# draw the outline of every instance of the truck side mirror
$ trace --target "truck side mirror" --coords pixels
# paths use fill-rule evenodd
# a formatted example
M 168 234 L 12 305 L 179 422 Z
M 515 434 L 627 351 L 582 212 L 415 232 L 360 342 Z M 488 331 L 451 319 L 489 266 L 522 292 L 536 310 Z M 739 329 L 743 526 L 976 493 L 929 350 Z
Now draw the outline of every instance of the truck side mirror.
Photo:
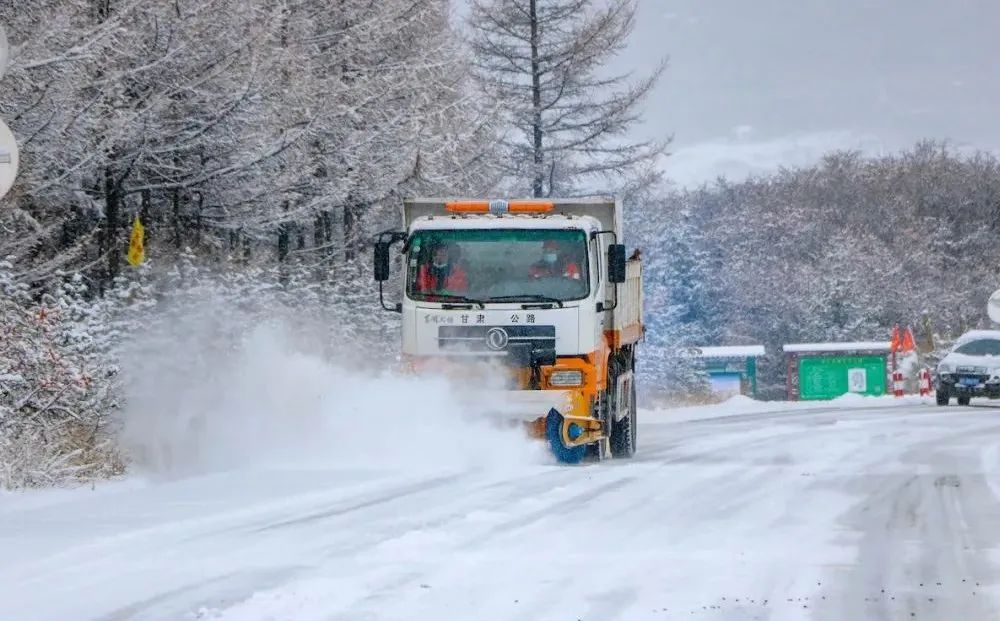
M 389 251 L 390 245 L 386 242 L 380 241 L 375 244 L 374 255 L 374 279 L 378 282 L 383 282 L 388 280 L 390 275 L 390 260 Z
M 621 244 L 613 244 L 608 246 L 608 255 L 607 260 L 608 278 L 609 282 L 617 284 L 626 282 L 626 267 L 627 263 L 625 246 Z

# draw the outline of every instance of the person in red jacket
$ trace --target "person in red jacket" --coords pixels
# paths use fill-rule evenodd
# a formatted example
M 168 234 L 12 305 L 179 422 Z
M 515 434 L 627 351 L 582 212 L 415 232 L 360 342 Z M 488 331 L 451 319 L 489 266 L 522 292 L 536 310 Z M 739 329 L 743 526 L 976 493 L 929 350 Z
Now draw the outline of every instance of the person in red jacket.
M 531 266 L 529 270 L 530 276 L 535 279 L 539 278 L 560 277 L 577 280 L 582 279 L 582 273 L 579 264 L 561 255 L 558 242 L 549 239 L 543 243 L 543 252 L 542 259 Z
M 468 282 L 467 275 L 463 269 L 452 260 L 450 249 L 446 244 L 440 244 L 433 248 L 431 263 L 423 265 L 419 268 L 416 283 L 416 290 L 421 293 L 443 293 L 447 292 L 458 293 L 465 293 L 468 289 Z

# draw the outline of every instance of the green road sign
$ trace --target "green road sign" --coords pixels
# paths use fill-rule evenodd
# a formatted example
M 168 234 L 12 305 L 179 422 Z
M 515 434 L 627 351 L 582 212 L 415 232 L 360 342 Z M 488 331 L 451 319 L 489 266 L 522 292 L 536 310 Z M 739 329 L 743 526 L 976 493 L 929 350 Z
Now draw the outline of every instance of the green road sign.
M 884 357 L 874 356 L 837 356 L 835 357 L 804 357 L 799 360 L 799 376 L 800 398 L 804 400 L 822 400 L 831 399 L 850 393 L 875 396 L 884 395 L 886 391 L 886 361 Z

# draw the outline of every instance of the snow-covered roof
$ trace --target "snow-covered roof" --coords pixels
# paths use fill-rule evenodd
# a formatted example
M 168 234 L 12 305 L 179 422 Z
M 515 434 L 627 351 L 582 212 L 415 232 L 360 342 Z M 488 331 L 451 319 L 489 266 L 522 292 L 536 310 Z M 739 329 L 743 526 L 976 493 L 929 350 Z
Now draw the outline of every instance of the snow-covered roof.
M 687 350 L 691 356 L 701 358 L 735 358 L 762 357 L 766 354 L 764 346 L 760 345 L 753 345 L 749 346 L 726 346 L 694 347 Z
M 803 343 L 787 344 L 782 347 L 785 352 L 811 352 L 815 351 L 828 352 L 855 351 L 891 351 L 891 344 L 889 341 L 880 341 L 876 342 L 844 342 L 822 343 Z

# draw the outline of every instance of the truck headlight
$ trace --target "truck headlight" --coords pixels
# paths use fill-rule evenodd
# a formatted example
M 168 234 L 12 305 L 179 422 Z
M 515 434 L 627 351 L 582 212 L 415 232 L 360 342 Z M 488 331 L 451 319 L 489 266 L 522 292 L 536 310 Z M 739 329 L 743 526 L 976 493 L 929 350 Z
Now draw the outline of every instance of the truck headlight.
M 937 369 L 937 374 L 947 374 L 952 372 L 952 366 L 946 363 L 941 363 Z
M 578 386 L 583 384 L 583 372 L 579 370 L 564 370 L 562 371 L 555 371 L 549 375 L 549 384 L 555 386 Z

